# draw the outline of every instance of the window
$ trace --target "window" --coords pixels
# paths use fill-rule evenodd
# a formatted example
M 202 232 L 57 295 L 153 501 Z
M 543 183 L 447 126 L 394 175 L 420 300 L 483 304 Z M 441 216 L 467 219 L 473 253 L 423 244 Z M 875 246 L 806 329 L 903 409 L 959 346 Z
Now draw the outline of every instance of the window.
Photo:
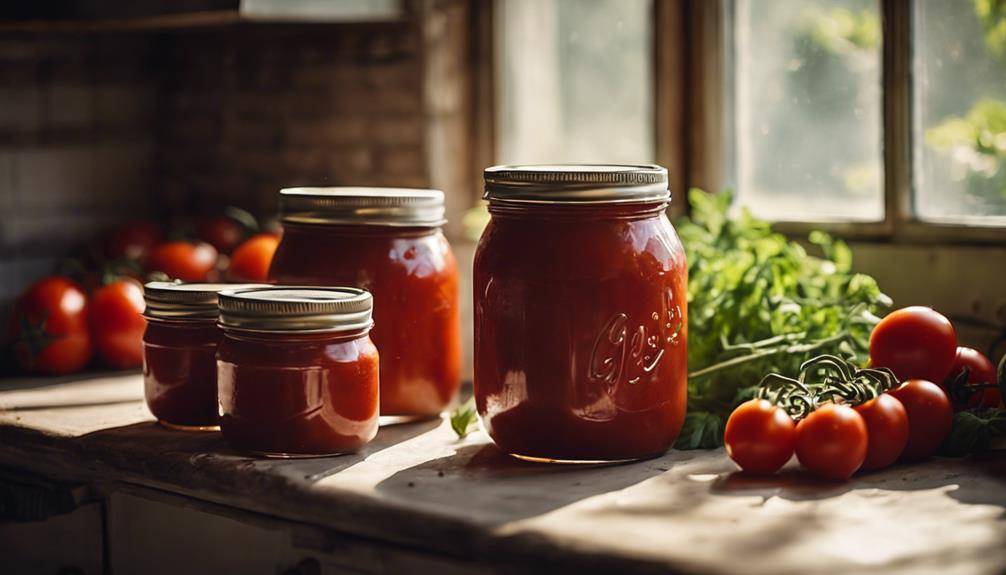
M 1001 0 L 926 0 L 917 2 L 914 21 L 914 109 L 916 130 L 914 136 L 916 211 L 922 220 L 969 222 L 973 224 L 1006 224 L 1006 3 Z
M 785 2 L 760 2 L 756 0 L 737 0 L 733 6 L 733 26 L 725 31 L 732 40 L 732 68 L 727 83 L 736 87 L 733 95 L 734 131 L 726 141 L 731 145 L 738 199 L 757 215 L 775 220 L 883 220 L 884 212 L 882 152 L 881 29 L 879 9 L 875 0 L 789 0 Z
M 652 1 L 646 0 L 503 0 L 495 3 L 497 102 L 497 163 L 601 162 L 628 162 L 654 161 Z
M 1001 242 L 1006 232 L 1006 0 L 497 0 L 493 2 L 495 161 L 505 163 L 651 161 L 659 157 L 678 176 L 677 189 L 698 183 L 735 188 L 740 204 L 789 231 L 805 231 L 809 224 L 849 236 L 915 242 Z

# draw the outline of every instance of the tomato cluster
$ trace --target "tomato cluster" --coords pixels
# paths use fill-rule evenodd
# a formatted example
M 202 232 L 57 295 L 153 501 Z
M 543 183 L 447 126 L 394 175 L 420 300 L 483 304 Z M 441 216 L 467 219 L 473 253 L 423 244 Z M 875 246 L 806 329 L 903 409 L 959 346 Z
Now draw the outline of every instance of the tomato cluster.
M 146 325 L 141 281 L 148 275 L 161 275 L 188 282 L 220 281 L 265 282 L 273 255 L 279 243 L 279 233 L 251 233 L 258 226 L 245 211 L 230 209 L 229 215 L 204 218 L 166 233 L 162 227 L 147 221 L 136 221 L 118 227 L 103 236 L 95 245 L 83 274 L 77 281 L 63 275 L 47 277 L 30 286 L 15 303 L 9 330 L 14 358 L 25 372 L 45 374 L 67 374 L 81 370 L 95 358 L 104 366 L 116 369 L 134 368 L 142 364 L 142 338 Z
M 804 365 L 834 365 L 842 376 L 834 377 L 815 387 L 796 380 L 775 376 L 794 383 L 800 403 L 787 399 L 774 402 L 762 396 L 742 404 L 731 415 L 725 428 L 724 439 L 729 456 L 746 472 L 762 474 L 775 473 L 795 455 L 802 466 L 814 474 L 831 479 L 847 479 L 860 470 L 879 470 L 898 461 L 918 460 L 934 454 L 950 433 L 956 408 L 1001 406 L 1001 396 L 992 362 L 974 349 L 957 346 L 957 337 L 951 321 L 928 307 L 909 307 L 892 312 L 875 326 L 870 339 L 870 368 L 862 370 L 840 365 L 841 359 L 822 356 Z M 880 388 L 872 384 L 886 381 L 887 385 Z

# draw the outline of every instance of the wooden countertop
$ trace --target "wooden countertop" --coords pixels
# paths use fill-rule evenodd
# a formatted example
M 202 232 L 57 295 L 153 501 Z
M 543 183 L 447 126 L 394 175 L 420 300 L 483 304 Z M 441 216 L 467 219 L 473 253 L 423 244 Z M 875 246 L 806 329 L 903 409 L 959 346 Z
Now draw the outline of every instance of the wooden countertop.
M 586 567 L 599 571 L 638 572 L 850 573 L 885 572 L 996 573 L 1006 567 L 1006 451 L 997 451 L 962 460 L 942 459 L 889 469 L 844 483 L 821 482 L 794 468 L 770 479 L 749 478 L 739 474 L 721 450 L 673 452 L 651 461 L 605 467 L 551 466 L 519 462 L 499 452 L 481 431 L 460 442 L 441 420 L 385 427 L 362 454 L 309 460 L 260 460 L 230 450 L 217 433 L 185 433 L 157 427 L 143 403 L 141 376 L 130 373 L 73 380 L 0 380 L 0 464 L 61 477 L 132 483 L 373 539 L 477 561 L 488 570 L 501 564 L 535 567 L 527 570 Z

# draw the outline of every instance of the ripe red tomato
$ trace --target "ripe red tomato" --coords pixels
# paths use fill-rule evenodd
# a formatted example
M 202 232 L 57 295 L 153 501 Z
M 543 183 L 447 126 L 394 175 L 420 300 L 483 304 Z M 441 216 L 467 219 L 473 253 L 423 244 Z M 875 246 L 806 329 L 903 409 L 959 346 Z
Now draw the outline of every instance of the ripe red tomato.
M 982 383 L 996 385 L 996 387 L 983 388 L 975 391 L 967 398 L 966 408 L 992 408 L 999 407 L 1002 403 L 1002 397 L 1001 392 L 997 385 L 996 369 L 993 363 L 982 353 L 972 348 L 966 347 L 957 347 L 955 360 L 945 383 L 945 389 L 967 368 L 969 373 L 966 383 Z M 955 397 L 951 399 L 960 399 Z
M 163 240 L 163 231 L 158 225 L 147 221 L 136 221 L 121 226 L 113 230 L 106 237 L 104 241 L 104 255 L 110 259 L 119 259 L 123 258 L 136 260 L 140 260 L 158 243 Z
M 783 466 L 793 456 L 796 434 L 794 422 L 786 412 L 765 399 L 753 399 L 738 406 L 729 417 L 724 434 L 724 441 L 728 455 L 745 471 L 757 474 L 771 474 Z
M 900 458 L 907 460 L 915 460 L 927 457 L 934 453 L 949 433 L 952 427 L 953 411 L 950 401 L 945 392 L 938 386 L 928 381 L 916 379 L 904 382 L 899 388 L 888 392 L 902 403 L 908 415 L 909 423 L 909 440 Z
M 268 278 L 269 267 L 280 240 L 275 234 L 259 234 L 245 241 L 231 255 L 228 273 L 231 278 L 238 281 L 265 282 Z
M 950 321 L 945 316 L 927 307 L 913 306 L 897 310 L 889 314 L 876 325 L 870 337 L 869 352 L 872 367 L 889 367 L 901 382 L 910 379 L 922 379 L 942 382 L 950 370 L 955 358 L 957 346 L 956 333 Z
M 221 253 L 228 254 L 246 238 L 246 228 L 240 223 L 232 218 L 226 216 L 207 217 L 198 221 L 196 225 L 196 233 L 200 239 L 210 244 Z
M 909 421 L 907 411 L 898 399 L 885 393 L 854 408 L 864 420 L 868 433 L 868 444 L 866 456 L 861 470 L 874 470 L 886 467 L 894 463 L 906 447 L 909 437 Z
M 796 428 L 795 452 L 800 463 L 811 472 L 819 476 L 831 479 L 848 479 L 863 465 L 868 449 L 868 430 L 863 418 L 852 408 L 845 405 L 825 404 L 800 421 Z
M 51 374 L 66 374 L 78 371 L 88 363 L 92 355 L 92 343 L 87 327 L 88 304 L 86 295 L 77 285 L 65 278 L 55 276 L 42 279 L 28 288 L 16 302 L 12 313 L 11 332 L 14 343 L 15 356 L 22 367 L 29 372 Z
M 142 288 L 139 283 L 128 279 L 113 282 L 98 289 L 92 296 L 90 314 L 90 323 L 93 339 L 99 356 L 105 364 L 112 368 L 123 369 L 141 366 L 143 357 L 142 346 L 143 333 L 146 327 L 146 321 L 142 316 L 145 307 Z
M 145 268 L 147 272 L 160 271 L 172 278 L 188 282 L 206 281 L 210 273 L 216 264 L 218 254 L 216 249 L 211 245 L 206 243 L 193 243 L 182 241 L 175 241 L 158 245 L 150 253 L 145 262 Z

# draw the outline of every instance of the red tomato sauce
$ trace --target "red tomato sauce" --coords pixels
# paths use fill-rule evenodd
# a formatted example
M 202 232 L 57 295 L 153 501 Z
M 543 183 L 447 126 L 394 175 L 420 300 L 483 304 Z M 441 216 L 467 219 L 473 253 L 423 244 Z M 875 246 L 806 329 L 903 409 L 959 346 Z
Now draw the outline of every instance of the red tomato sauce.
M 240 449 L 282 456 L 335 454 L 356 451 L 376 435 L 378 428 L 379 360 L 377 350 L 365 333 L 352 335 L 336 334 L 251 333 L 225 329 L 226 334 L 219 347 L 217 363 L 221 430 L 227 440 Z
M 283 238 L 272 263 L 270 278 L 275 282 L 291 285 L 350 285 L 370 291 L 374 298 L 374 327 L 370 335 L 380 352 L 380 407 L 382 415 L 431 416 L 440 413 L 452 400 L 460 385 L 461 355 L 457 265 L 448 243 L 438 228 L 301 224 L 285 223 Z
M 143 365 L 145 396 L 149 410 L 162 423 L 170 426 L 193 427 L 211 427 L 217 424 L 216 351 L 223 334 L 217 326 L 215 319 L 194 319 L 165 321 L 148 317 L 148 323 L 143 340 L 144 361 Z
M 592 461 L 634 459 L 660 455 L 673 444 L 684 422 L 687 388 L 687 269 L 682 246 L 664 212 L 664 203 L 581 206 L 568 205 L 503 207 L 490 204 L 491 220 L 480 241 L 475 259 L 474 285 L 475 325 L 475 399 L 485 428 L 500 448 L 517 456 L 555 460 Z

